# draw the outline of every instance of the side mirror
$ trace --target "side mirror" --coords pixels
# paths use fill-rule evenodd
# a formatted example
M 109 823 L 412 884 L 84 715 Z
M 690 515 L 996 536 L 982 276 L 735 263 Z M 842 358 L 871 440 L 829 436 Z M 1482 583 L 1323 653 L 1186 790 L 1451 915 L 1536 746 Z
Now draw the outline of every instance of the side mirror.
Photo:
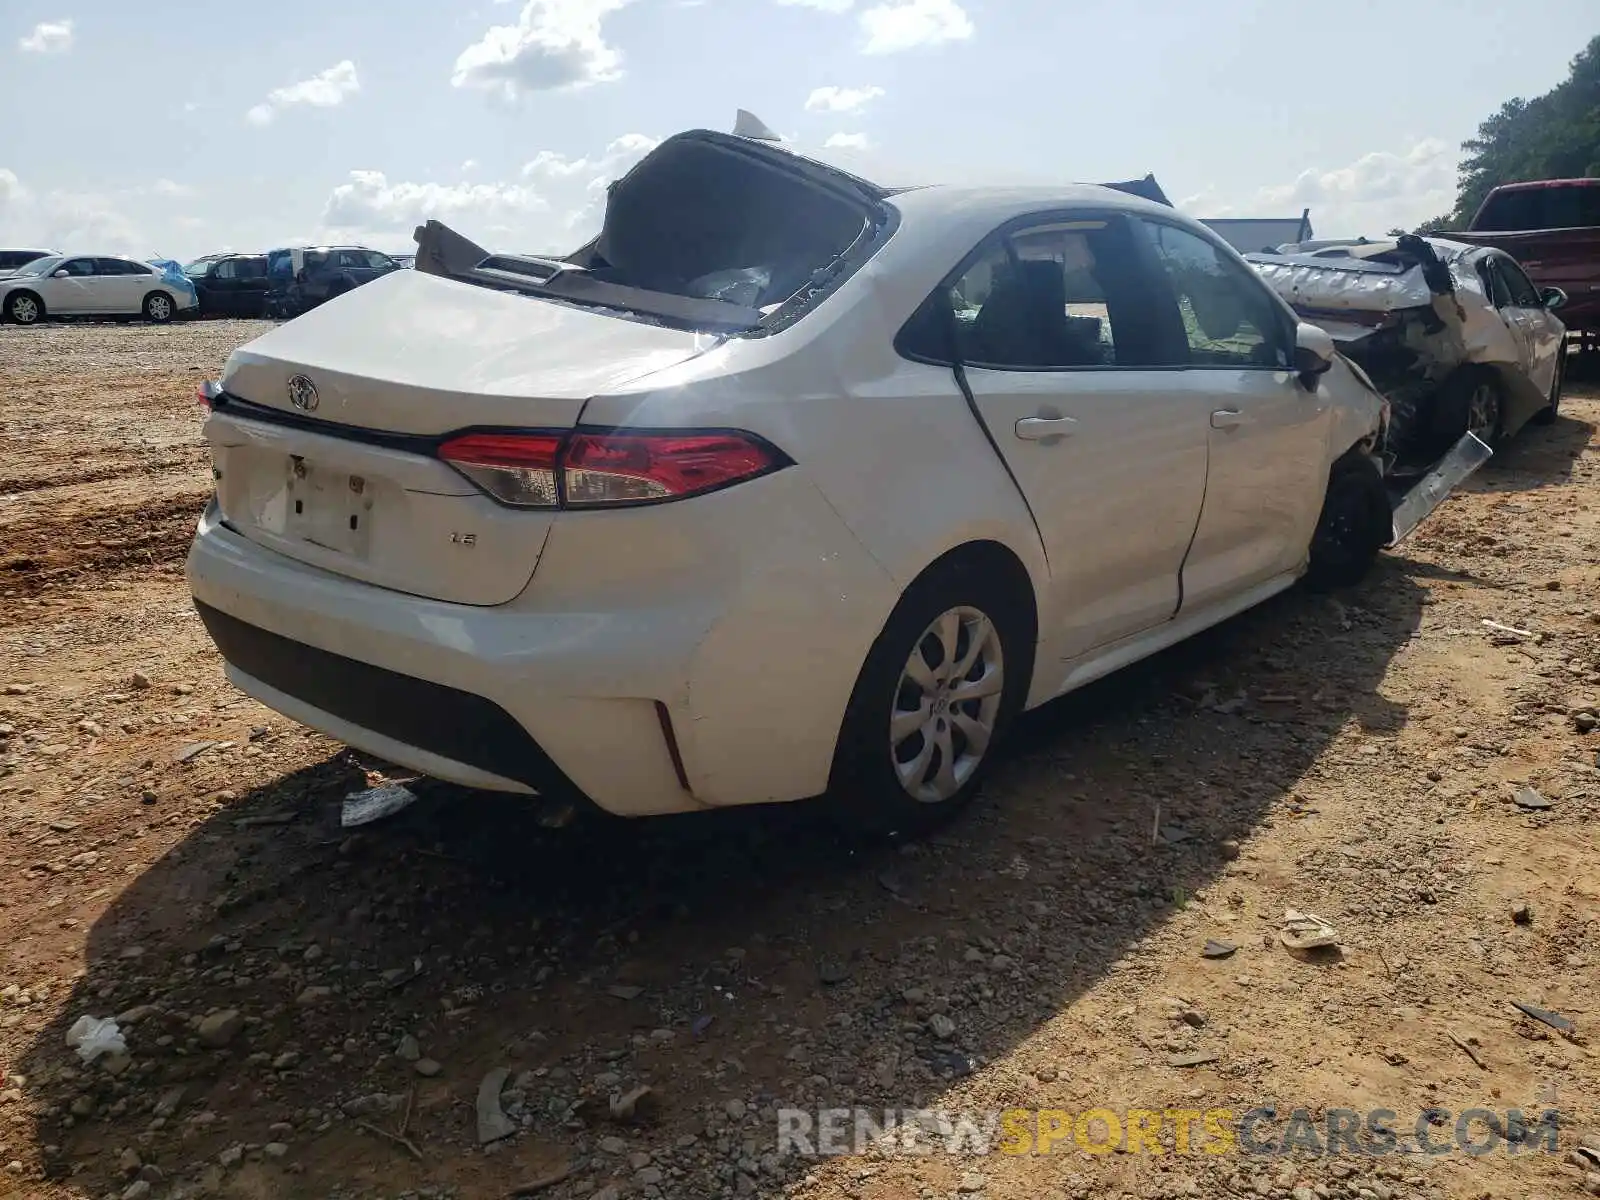
M 52 277 L 57 279 L 68 278 L 70 273 L 64 269 L 59 269 L 54 272 L 53 273 Z
M 1560 309 L 1568 303 L 1568 295 L 1564 290 L 1558 287 L 1548 287 L 1541 290 L 1541 298 L 1543 305 L 1547 310 L 1554 311 Z
M 1315 390 L 1317 378 L 1331 368 L 1337 354 L 1336 346 L 1330 334 L 1321 327 L 1303 322 L 1297 325 L 1293 364 L 1302 384 L 1309 390 Z

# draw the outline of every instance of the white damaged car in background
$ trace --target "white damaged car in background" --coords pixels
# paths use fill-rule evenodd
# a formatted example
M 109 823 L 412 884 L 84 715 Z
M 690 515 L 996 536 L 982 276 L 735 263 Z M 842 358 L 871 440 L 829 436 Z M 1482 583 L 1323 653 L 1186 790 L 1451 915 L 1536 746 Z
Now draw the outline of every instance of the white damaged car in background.
M 1325 241 L 1278 247 L 1278 252 L 1244 256 L 1298 315 L 1327 329 L 1343 354 L 1360 365 L 1391 402 L 1389 448 L 1398 476 L 1424 469 L 1467 432 L 1493 450 L 1530 421 L 1553 422 L 1558 410 L 1565 366 L 1565 328 L 1555 313 L 1567 300 L 1559 288 L 1537 290 L 1517 262 L 1503 251 L 1408 234 L 1393 240 Z
M 220 383 L 201 387 L 216 484 L 187 561 L 195 603 L 235 685 L 281 713 L 390 761 L 454 782 L 640 816 L 828 796 L 857 825 L 908 834 L 945 819 L 973 795 L 1015 716 L 1256 605 L 1305 577 L 1333 586 L 1357 581 L 1394 532 L 1381 467 L 1388 405 L 1318 327 L 1302 322 L 1212 231 L 1166 207 L 1099 186 L 886 189 L 757 138 L 697 130 L 667 139 L 610 189 L 600 236 L 563 258 L 494 253 L 432 221 L 418 231 L 418 262 L 318 307 L 233 352 Z

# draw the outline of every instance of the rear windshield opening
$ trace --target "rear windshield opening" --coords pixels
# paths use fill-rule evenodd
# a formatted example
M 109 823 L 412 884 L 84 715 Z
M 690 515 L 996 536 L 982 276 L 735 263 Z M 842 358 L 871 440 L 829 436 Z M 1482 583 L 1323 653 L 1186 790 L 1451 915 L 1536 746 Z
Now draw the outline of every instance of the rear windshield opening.
M 722 300 L 751 308 L 764 308 L 787 300 L 847 251 L 871 223 L 866 205 L 833 193 L 783 169 L 716 145 L 688 139 L 663 145 L 610 190 L 603 230 L 594 244 L 571 259 L 605 282 L 688 297 Z

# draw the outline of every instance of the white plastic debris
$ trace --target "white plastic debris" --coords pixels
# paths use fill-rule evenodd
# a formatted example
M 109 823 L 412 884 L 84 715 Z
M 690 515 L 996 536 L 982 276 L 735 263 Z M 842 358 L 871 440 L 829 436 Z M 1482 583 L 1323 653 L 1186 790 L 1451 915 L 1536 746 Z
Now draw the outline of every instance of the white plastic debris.
M 419 797 L 405 785 L 389 784 L 346 795 L 342 804 L 341 825 L 346 828 L 367 824 L 396 814 L 415 802 Z
M 126 1043 L 115 1020 L 86 1015 L 79 1018 L 66 1033 L 66 1045 L 76 1050 L 83 1062 L 90 1063 L 103 1054 L 121 1055 L 127 1053 Z

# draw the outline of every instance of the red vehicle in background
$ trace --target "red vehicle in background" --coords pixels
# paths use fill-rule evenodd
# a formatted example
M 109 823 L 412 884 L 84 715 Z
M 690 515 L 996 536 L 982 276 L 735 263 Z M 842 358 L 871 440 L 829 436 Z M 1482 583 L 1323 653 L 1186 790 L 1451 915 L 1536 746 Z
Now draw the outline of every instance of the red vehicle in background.
M 1558 313 L 1577 344 L 1585 351 L 1600 350 L 1600 177 L 1511 183 L 1494 188 L 1487 196 L 1465 231 L 1439 234 L 1452 240 L 1502 249 L 1517 259 L 1540 289 L 1559 288 L 1567 296 Z

